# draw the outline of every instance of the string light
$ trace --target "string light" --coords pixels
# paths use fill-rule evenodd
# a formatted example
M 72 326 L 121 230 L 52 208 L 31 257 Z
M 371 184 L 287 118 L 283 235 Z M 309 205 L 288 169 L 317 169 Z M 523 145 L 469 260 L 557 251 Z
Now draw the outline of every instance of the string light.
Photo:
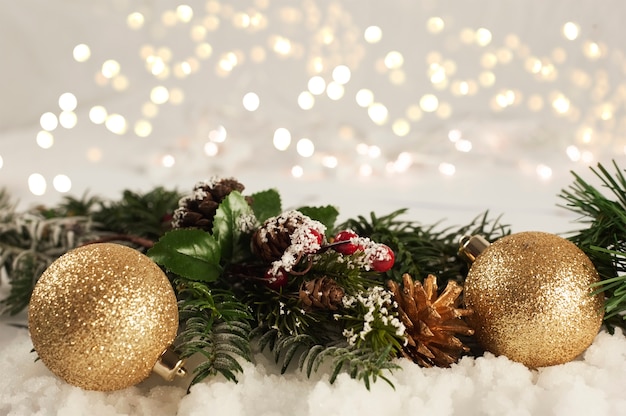
M 273 138 L 273 144 L 276 149 L 280 151 L 284 151 L 288 149 L 291 143 L 291 133 L 285 128 L 282 127 L 275 130 Z
M 311 94 L 318 95 L 323 94 L 326 88 L 326 83 L 324 79 L 320 76 L 314 76 L 309 79 L 308 84 L 308 89 Z
M 75 127 L 77 123 L 77 115 L 72 111 L 65 111 L 61 112 L 58 119 L 61 126 L 67 129 L 70 129 Z
M 61 174 L 57 174 L 53 179 L 53 186 L 56 191 L 62 193 L 66 193 L 70 191 L 72 187 L 72 184 L 70 179 L 67 175 Z
M 314 144 L 310 139 L 306 138 L 299 139 L 296 145 L 297 153 L 301 156 L 306 158 L 310 157 L 314 154 L 315 150 L 315 146 Z
M 45 112 L 40 118 L 40 124 L 41 128 L 47 131 L 52 131 L 56 129 L 58 125 L 58 119 L 56 115 L 50 112 Z
M 250 93 L 245 94 L 242 101 L 243 101 L 243 105 L 245 109 L 251 112 L 256 111 L 259 107 L 260 103 L 260 99 L 258 95 L 257 94 L 253 92 L 248 92 Z
M 63 93 L 59 98 L 59 107 L 64 111 L 72 111 L 76 109 L 78 102 L 77 104 L 77 99 L 74 94 L 67 92 L 68 93 Z
M 48 149 L 52 147 L 54 143 L 54 136 L 50 133 L 48 131 L 42 130 L 37 134 L 36 139 L 37 145 L 43 149 Z
M 203 8 L 182 4 L 164 7 L 149 15 L 136 10 L 124 11 L 125 27 L 137 39 L 154 38 L 138 48 L 144 78 L 139 80 L 127 61 L 97 54 L 93 81 L 119 94 L 148 85 L 135 111 L 107 108 L 97 103 L 88 110 L 88 120 L 114 134 L 147 137 L 160 133 L 158 116 L 169 113 L 165 104 L 178 105 L 194 102 L 194 91 L 186 89 L 196 73 L 208 80 L 215 76 L 240 82 L 241 88 L 255 89 L 242 95 L 241 104 L 232 116 L 243 116 L 241 110 L 263 113 L 256 77 L 235 78 L 250 66 L 279 65 L 290 71 L 290 79 L 279 87 L 286 106 L 311 112 L 311 120 L 318 118 L 319 112 L 354 106 L 367 123 L 356 118 L 336 123 L 335 134 L 350 145 L 357 143 L 360 129 L 401 141 L 406 150 L 415 145 L 420 130 L 434 122 L 446 127 L 453 116 L 475 110 L 480 114 L 504 114 L 511 117 L 551 117 L 556 124 L 576 131 L 575 145 L 568 142 L 560 153 L 575 163 L 589 163 L 597 156 L 589 149 L 618 139 L 626 96 L 626 81 L 616 81 L 611 68 L 626 68 L 626 57 L 599 35 L 583 33 L 579 22 L 553 22 L 552 45 L 536 45 L 522 33 L 500 34 L 488 25 L 470 27 L 463 19 L 432 8 L 430 17 L 419 24 L 420 36 L 426 36 L 430 48 L 424 51 L 393 41 L 394 28 L 385 26 L 384 42 L 382 26 L 365 24 L 340 5 L 323 9 L 312 3 L 303 10 L 289 6 L 277 6 L 275 17 L 268 12 L 269 3 L 257 0 L 254 7 L 245 7 L 218 0 L 208 0 Z M 409 152 L 401 152 L 396 160 L 379 146 L 362 143 L 357 146 L 357 160 L 350 160 L 351 154 L 314 156 L 322 138 L 297 140 L 296 153 L 309 159 L 305 167 L 318 163 L 327 168 L 358 166 L 359 175 L 366 177 L 378 173 L 382 165 L 391 173 L 406 172 L 414 162 Z M 55 146 L 53 132 L 60 126 L 71 130 L 78 124 L 83 104 L 69 91 L 58 96 L 58 109 L 42 113 L 35 143 L 44 150 Z M 262 144 L 282 153 L 291 147 L 292 138 L 285 118 L 285 127 L 276 126 L 277 121 L 262 113 L 270 123 Z M 232 122 L 230 112 L 209 134 L 203 150 L 207 157 L 217 156 Z M 499 150 L 488 140 L 479 143 L 480 137 L 465 138 L 457 128 L 448 131 L 451 150 L 466 154 L 481 144 Z M 80 42 L 72 50 L 72 58 L 80 64 L 92 59 L 92 47 Z M 187 37 L 189 44 L 171 48 L 162 40 L 173 34 Z M 447 162 L 435 165 L 443 176 L 454 176 L 457 166 Z M 306 27 L 308 36 L 304 41 L 281 27 Z M 548 165 L 530 165 L 540 179 L 549 181 Z M 174 166 L 177 148 L 156 163 L 168 168 Z M 95 146 L 84 157 L 93 163 L 102 159 L 102 150 Z M 290 173 L 293 178 L 305 175 L 303 166 L 292 166 Z M 313 123 L 297 130 L 316 138 Z M 375 165 L 361 164 L 360 158 L 385 159 Z M 224 108 L 230 108 L 229 95 L 223 95 Z M 233 40 L 227 45 L 219 41 L 221 37 Z M 292 84 L 302 91 L 288 90 Z
M 376 26 L 370 26 L 365 29 L 364 34 L 364 38 L 368 43 L 373 44 L 380 42 L 382 38 L 382 31 L 380 27 Z
M 73 52 L 73 58 L 78 62 L 85 62 L 89 59 L 91 55 L 91 51 L 88 45 L 84 44 L 79 44 L 74 47 Z
M 40 196 L 44 195 L 46 193 L 47 185 L 46 181 L 43 175 L 36 173 L 32 173 L 28 179 L 28 187 L 30 191 L 33 195 Z

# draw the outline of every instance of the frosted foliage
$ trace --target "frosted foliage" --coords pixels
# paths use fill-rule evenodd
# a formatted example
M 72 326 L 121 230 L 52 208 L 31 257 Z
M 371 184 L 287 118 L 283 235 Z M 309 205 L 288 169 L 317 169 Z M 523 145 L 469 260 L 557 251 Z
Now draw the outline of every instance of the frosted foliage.
M 310 379 L 296 370 L 280 375 L 271 358 L 261 355 L 255 356 L 255 364 L 243 363 L 244 371 L 237 384 L 216 377 L 197 384 L 185 395 L 185 384 L 172 386 L 153 377 L 138 386 L 112 393 L 87 392 L 68 385 L 51 375 L 41 362 L 34 362 L 34 355 L 29 352 L 31 345 L 26 331 L 2 326 L 0 364 L 0 373 L 6 375 L 0 379 L 0 415 L 24 415 L 178 415 L 182 416 L 203 415 L 255 416 L 334 415 L 349 416 L 438 415 L 517 415 L 621 415 L 626 407 L 624 388 L 626 384 L 626 338 L 619 332 L 613 336 L 601 331 L 593 344 L 579 360 L 558 366 L 532 371 L 503 357 L 495 357 L 490 354 L 478 359 L 464 358 L 450 369 L 434 368 L 422 369 L 406 359 L 398 361 L 402 368 L 391 375 L 395 390 L 383 382 L 376 382 L 368 392 L 362 382 L 351 379 L 343 373 L 332 386 L 328 381 L 329 368 L 324 367 Z M 6 340 L 7 331 L 16 335 Z

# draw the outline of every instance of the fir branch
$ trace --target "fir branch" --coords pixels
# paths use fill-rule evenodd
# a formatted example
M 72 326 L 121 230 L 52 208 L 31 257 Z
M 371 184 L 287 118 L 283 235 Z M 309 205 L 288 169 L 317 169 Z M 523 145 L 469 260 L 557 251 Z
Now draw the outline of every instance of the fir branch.
M 597 286 L 597 292 L 604 292 L 606 298 L 605 307 L 605 322 L 611 331 L 613 325 L 626 329 L 626 275 L 626 206 L 626 177 L 615 161 L 613 160 L 614 174 L 601 164 L 597 164 L 597 169 L 589 168 L 600 181 L 602 187 L 615 199 L 610 199 L 605 193 L 572 171 L 575 180 L 567 189 L 563 189 L 559 195 L 565 202 L 563 207 L 579 215 L 577 222 L 586 225 L 567 238 L 577 245 L 591 260 L 599 273 L 601 280 Z
M 375 352 L 382 351 L 387 351 L 394 356 L 399 354 L 405 339 L 405 327 L 398 318 L 397 313 L 394 309 L 392 293 L 378 286 L 356 294 L 355 296 L 345 296 L 343 300 L 344 308 L 341 313 L 335 314 L 335 319 L 341 322 L 343 328 L 343 333 L 349 344 L 361 348 L 365 347 Z
M 309 349 L 306 355 L 300 362 L 301 369 L 306 367 L 307 375 L 310 376 L 311 372 L 316 372 L 324 361 L 330 358 L 332 370 L 329 380 L 331 384 L 335 382 L 339 374 L 343 371 L 347 372 L 351 378 L 363 381 L 369 391 L 372 382 L 375 382 L 379 378 L 385 381 L 392 387 L 394 387 L 392 383 L 384 374 L 385 371 L 391 371 L 400 368 L 390 357 L 392 356 L 392 346 L 390 345 L 381 351 L 377 351 L 366 348 L 361 348 L 354 346 L 344 346 L 333 346 L 325 347 L 315 346 Z
M 186 358 L 196 355 L 202 356 L 203 360 L 194 370 L 194 377 L 190 385 L 196 384 L 207 377 L 220 373 L 228 380 L 237 381 L 236 374 L 243 370 L 237 359 L 251 360 L 249 335 L 251 330 L 249 312 L 246 306 L 240 302 L 230 293 L 222 291 L 213 291 L 202 283 L 189 281 L 178 285 L 179 297 L 183 299 L 180 303 L 179 310 L 180 318 L 183 325 L 176 342 L 182 358 Z
M 294 283 L 290 284 L 293 289 L 287 289 L 278 291 L 270 289 L 262 285 L 258 285 L 258 289 L 248 292 L 244 302 L 249 305 L 253 305 L 254 316 L 257 323 L 262 323 L 271 328 L 276 328 L 282 334 L 293 335 L 293 336 L 305 333 L 313 335 L 318 331 L 317 335 L 319 339 L 323 339 L 324 335 L 324 330 L 320 331 L 320 327 L 319 323 L 327 320 L 329 315 L 328 311 L 305 311 L 298 297 L 298 293 Z
M 332 369 L 331 375 L 329 380 L 331 384 L 335 382 L 337 377 L 342 371 L 346 371 L 352 378 L 362 380 L 369 390 L 371 382 L 375 382 L 379 377 L 394 386 L 384 374 L 385 371 L 390 371 L 400 367 L 392 361 L 393 349 L 391 345 L 378 351 L 364 347 L 350 346 L 342 341 L 329 342 L 325 344 L 318 343 L 308 334 L 282 335 L 278 329 L 263 325 L 253 330 L 252 337 L 257 339 L 260 351 L 270 348 L 276 362 L 281 364 L 281 373 L 285 373 L 295 358 L 299 357 L 297 363 L 299 371 L 305 372 L 307 377 L 318 371 L 322 364 L 328 361 Z
M 100 224 L 100 228 L 109 232 L 133 235 L 156 241 L 165 232 L 171 228 L 170 219 L 177 206 L 181 195 L 176 191 L 165 190 L 162 186 L 145 193 L 136 193 L 129 190 L 124 190 L 121 200 L 107 203 L 100 203 L 99 209 L 93 212 L 93 220 Z
M 364 252 L 358 251 L 351 255 L 344 255 L 332 250 L 327 250 L 316 255 L 312 264 L 309 273 L 303 278 L 308 279 L 320 276 L 326 276 L 334 279 L 349 293 L 355 293 L 370 287 L 382 285 L 385 275 L 374 271 L 365 271 L 359 267 L 363 262 Z
M 16 214 L 11 217 L 11 221 L 0 225 L 0 269 L 7 275 L 11 288 L 8 296 L 0 301 L 0 314 L 17 314 L 27 306 L 34 286 L 42 273 L 49 265 L 61 255 L 74 248 L 86 239 L 95 238 L 94 225 L 88 217 L 46 218 L 36 211 Z
M 509 227 L 500 223 L 500 218 L 490 219 L 488 211 L 476 217 L 467 225 L 459 227 L 451 227 L 440 229 L 440 224 L 425 226 L 413 221 L 398 219 L 407 209 L 401 209 L 381 217 L 372 212 L 369 219 L 362 216 L 348 220 L 340 225 L 338 229 L 351 229 L 359 235 L 387 245 L 395 252 L 396 257 L 394 267 L 386 273 L 387 278 L 400 282 L 403 274 L 408 273 L 421 280 L 430 273 L 436 275 L 441 286 L 445 286 L 448 280 L 453 280 L 462 284 L 467 273 L 467 262 L 458 255 L 459 239 L 465 235 L 480 234 L 488 240 L 492 241 L 511 233 Z
M 65 196 L 59 205 L 54 207 L 45 207 L 41 206 L 37 208 L 41 215 L 47 218 L 81 217 L 88 217 L 101 206 L 103 202 L 102 199 L 96 196 L 90 196 L 86 192 L 80 199 L 70 196 Z

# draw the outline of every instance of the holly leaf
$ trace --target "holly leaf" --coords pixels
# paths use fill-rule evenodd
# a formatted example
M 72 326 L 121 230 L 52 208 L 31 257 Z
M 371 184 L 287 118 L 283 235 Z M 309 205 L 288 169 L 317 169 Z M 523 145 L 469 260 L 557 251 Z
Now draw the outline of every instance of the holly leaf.
M 298 207 L 298 211 L 314 220 L 318 221 L 325 225 L 327 230 L 327 233 L 332 231 L 339 214 L 339 212 L 334 206 L 326 205 L 328 206 L 315 207 L 311 207 L 307 206 L 299 208 Z
M 282 211 L 281 204 L 281 199 L 277 190 L 273 189 L 266 190 L 252 194 L 253 199 L 252 208 L 257 219 L 261 223 L 271 217 L 280 215 Z
M 221 251 L 218 241 L 211 235 L 203 230 L 195 229 L 177 229 L 164 234 L 154 246 L 148 250 L 147 254 L 152 260 L 166 269 L 184 278 L 196 281 L 212 282 L 218 279 L 222 272 L 222 268 L 220 265 Z
M 249 240 L 248 235 L 243 228 L 242 220 L 254 215 L 252 210 L 241 193 L 237 191 L 233 191 L 221 202 L 214 217 L 213 229 L 212 233 L 220 247 L 222 260 L 233 263 L 238 262 L 250 256 Z

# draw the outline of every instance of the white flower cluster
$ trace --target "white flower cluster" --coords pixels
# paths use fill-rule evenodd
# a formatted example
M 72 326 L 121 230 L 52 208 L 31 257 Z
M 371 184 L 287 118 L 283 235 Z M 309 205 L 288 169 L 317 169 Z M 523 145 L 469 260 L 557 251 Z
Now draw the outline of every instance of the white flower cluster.
M 355 345 L 358 339 L 365 340 L 367 334 L 372 331 L 377 320 L 384 326 L 390 326 L 396 329 L 395 334 L 399 336 L 405 336 L 406 326 L 395 316 L 391 312 L 390 307 L 397 307 L 397 303 L 392 300 L 392 293 L 379 286 L 378 286 L 359 293 L 355 296 L 345 296 L 342 300 L 344 307 L 349 308 L 355 307 L 358 304 L 362 305 L 367 311 L 364 317 L 363 327 L 360 332 L 355 332 L 354 329 L 346 329 L 342 332 L 350 345 Z

